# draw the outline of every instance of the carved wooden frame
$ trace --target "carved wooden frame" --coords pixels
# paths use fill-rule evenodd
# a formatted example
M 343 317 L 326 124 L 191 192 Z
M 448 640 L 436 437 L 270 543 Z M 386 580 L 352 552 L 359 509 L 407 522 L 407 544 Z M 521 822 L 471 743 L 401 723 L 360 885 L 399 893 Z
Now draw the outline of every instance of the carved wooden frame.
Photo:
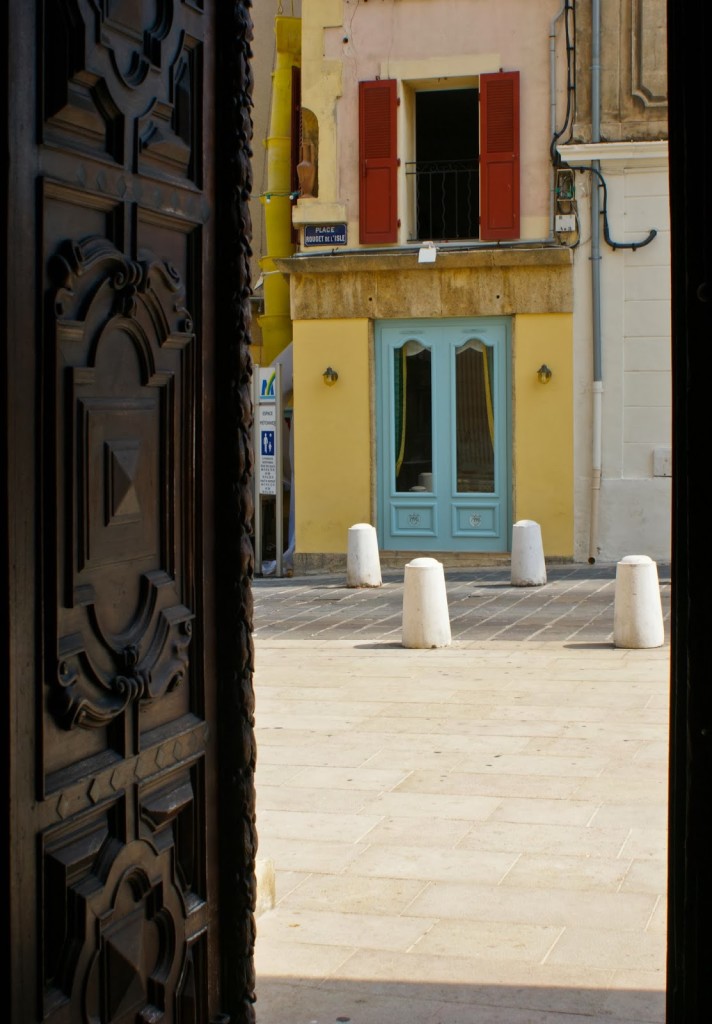
M 219 444 L 215 456 L 217 550 L 221 552 L 217 578 L 218 652 L 220 719 L 220 775 L 221 897 L 220 904 L 223 1007 L 233 1024 L 254 1024 L 255 978 L 254 965 L 257 839 L 254 776 L 256 760 L 253 675 L 254 668 L 252 582 L 254 571 L 251 425 L 252 421 L 250 334 L 250 288 L 251 223 L 248 203 L 252 188 L 252 141 L 251 0 L 218 3 L 218 94 L 216 116 L 217 217 L 217 286 L 219 298 L 216 325 L 218 339 L 217 406 Z

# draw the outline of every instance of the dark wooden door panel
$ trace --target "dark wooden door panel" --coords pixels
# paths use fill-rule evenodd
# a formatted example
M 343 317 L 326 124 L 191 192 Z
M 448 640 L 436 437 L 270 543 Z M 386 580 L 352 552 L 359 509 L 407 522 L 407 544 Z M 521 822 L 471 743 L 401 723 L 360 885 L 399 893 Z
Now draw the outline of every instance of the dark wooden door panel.
M 46 417 L 41 456 L 43 480 L 55 482 L 56 500 L 44 522 L 45 540 L 57 558 L 44 561 L 41 601 L 45 610 L 45 704 L 42 733 L 42 799 L 53 804 L 38 830 L 41 846 L 44 1017 L 58 1020 L 206 1019 L 209 1007 L 207 837 L 203 828 L 207 729 L 202 715 L 205 666 L 192 650 L 195 615 L 196 427 L 201 345 L 210 344 L 192 310 L 201 308 L 202 270 L 201 229 L 210 212 L 210 194 L 198 190 L 202 176 L 202 42 L 208 14 L 184 3 L 45 2 L 41 142 L 43 256 L 47 274 L 41 381 Z
M 7 522 L 8 549 L 19 539 L 9 588 L 18 643 L 8 643 L 13 771 L 12 903 L 13 962 L 19 965 L 12 1019 L 52 1024 L 225 1021 L 220 959 L 227 949 L 218 914 L 218 706 L 213 544 L 215 335 L 215 146 L 217 4 L 212 0 L 37 0 L 3 16 L 18 54 L 7 53 L 17 92 L 9 98 L 11 147 L 24 153 L 9 184 L 7 245 L 17 232 L 14 292 L 8 319 L 18 350 L 7 357 L 14 378 L 8 417 L 15 435 L 8 464 L 7 507 L 24 503 L 27 526 L 13 510 Z M 249 708 L 237 710 L 248 726 L 247 760 L 254 761 Z M 250 811 L 250 764 L 240 792 Z M 242 928 L 251 933 L 249 900 Z
M 188 541 L 182 528 L 182 491 L 191 499 L 193 438 L 181 430 L 193 407 L 192 374 L 185 373 L 194 337 L 179 274 L 175 267 L 146 253 L 143 259 L 128 261 L 108 240 L 92 236 L 60 247 L 57 260 L 63 281 L 53 297 L 54 320 L 46 348 L 53 347 L 56 360 L 56 443 L 46 456 L 57 461 L 57 673 L 58 687 L 53 687 L 53 711 L 64 726 L 106 726 L 133 703 L 151 702 L 185 681 L 192 620 L 192 588 L 185 572 Z

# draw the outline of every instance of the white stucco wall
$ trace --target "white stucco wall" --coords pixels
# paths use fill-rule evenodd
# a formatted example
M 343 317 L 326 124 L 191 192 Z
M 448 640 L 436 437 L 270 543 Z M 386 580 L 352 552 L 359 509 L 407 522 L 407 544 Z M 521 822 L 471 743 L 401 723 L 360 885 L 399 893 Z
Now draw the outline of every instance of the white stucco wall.
M 644 248 L 613 250 L 601 236 L 601 360 L 603 388 L 601 446 L 602 472 L 596 557 L 600 562 L 614 562 L 628 554 L 645 554 L 658 561 L 669 561 L 671 548 L 671 476 L 670 458 L 672 411 L 671 399 L 670 252 L 667 160 L 665 143 L 613 144 L 595 149 L 583 146 L 566 147 L 571 162 L 585 164 L 598 157 L 607 186 L 609 234 L 614 241 L 629 243 L 645 239 L 653 228 L 658 235 Z M 583 240 L 575 252 L 574 275 L 575 398 L 578 410 L 575 443 L 575 559 L 584 561 L 589 555 L 591 510 L 593 330 L 591 296 L 590 197 L 592 174 L 577 173 L 577 192 Z

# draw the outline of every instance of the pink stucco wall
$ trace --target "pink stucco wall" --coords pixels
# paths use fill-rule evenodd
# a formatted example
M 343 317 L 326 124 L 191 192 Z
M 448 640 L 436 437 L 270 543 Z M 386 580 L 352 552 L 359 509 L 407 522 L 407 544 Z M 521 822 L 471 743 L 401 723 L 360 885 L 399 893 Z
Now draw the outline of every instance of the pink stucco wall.
M 324 28 L 324 59 L 343 63 L 342 94 L 336 101 L 337 161 L 338 198 L 346 202 L 351 216 L 358 199 L 358 170 L 354 154 L 358 152 L 358 81 L 378 77 L 391 77 L 390 65 L 398 62 L 439 58 L 457 61 L 462 69 L 462 59 L 486 54 L 493 58 L 485 71 L 519 70 L 521 78 L 521 207 L 523 236 L 528 224 L 542 224 L 548 218 L 551 184 L 549 145 L 551 140 L 550 31 L 552 21 L 561 10 L 561 0 L 376 0 L 343 0 L 343 24 Z M 565 72 L 560 21 L 557 48 L 557 125 L 563 121 L 565 106 Z M 413 158 L 409 153 L 398 153 L 402 160 Z
M 519 65 L 531 60 L 533 51 L 538 50 L 543 61 L 548 58 L 548 32 L 551 21 L 561 9 L 561 0 L 434 0 L 343 0 L 344 21 L 341 27 L 329 32 L 325 57 L 340 56 L 343 34 L 351 36 L 352 49 L 358 47 L 361 58 L 382 57 L 389 53 L 394 59 L 426 57 L 495 49 L 510 52 Z

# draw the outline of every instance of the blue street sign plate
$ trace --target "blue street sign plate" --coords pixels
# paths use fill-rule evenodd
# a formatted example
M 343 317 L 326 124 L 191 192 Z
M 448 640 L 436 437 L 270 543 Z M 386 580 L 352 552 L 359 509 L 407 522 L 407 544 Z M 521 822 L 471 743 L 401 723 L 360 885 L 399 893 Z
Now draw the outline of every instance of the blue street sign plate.
M 306 225 L 304 228 L 304 244 L 306 247 L 311 246 L 338 246 L 347 244 L 347 227 L 346 223 L 338 223 L 340 224 L 316 225 Z

